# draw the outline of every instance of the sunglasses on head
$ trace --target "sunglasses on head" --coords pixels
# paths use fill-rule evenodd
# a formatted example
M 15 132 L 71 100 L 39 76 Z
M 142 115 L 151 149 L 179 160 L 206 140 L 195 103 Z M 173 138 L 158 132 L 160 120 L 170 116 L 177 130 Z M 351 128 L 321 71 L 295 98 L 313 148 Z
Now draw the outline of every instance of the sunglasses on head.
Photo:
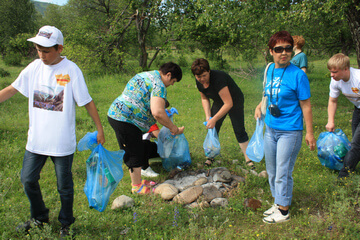
M 273 49 L 275 53 L 281 53 L 285 50 L 288 54 L 289 53 L 293 51 L 293 47 L 289 45 L 285 47 L 280 46 L 276 47 L 273 48 Z

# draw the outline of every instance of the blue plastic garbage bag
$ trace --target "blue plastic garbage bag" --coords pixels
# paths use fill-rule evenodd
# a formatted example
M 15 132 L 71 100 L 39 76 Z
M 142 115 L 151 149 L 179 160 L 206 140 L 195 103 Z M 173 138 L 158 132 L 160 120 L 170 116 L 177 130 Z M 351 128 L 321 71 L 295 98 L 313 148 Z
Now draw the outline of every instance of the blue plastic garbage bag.
M 216 129 L 214 128 L 210 129 L 209 128 L 203 144 L 203 148 L 204 150 L 205 156 L 209 158 L 213 158 L 219 155 L 220 153 L 221 148 L 218 135 Z M 206 126 L 207 124 L 207 122 L 202 123 Z
M 341 170 L 343 166 L 343 160 L 346 154 L 350 148 L 351 144 L 344 132 L 340 129 L 337 129 L 333 132 L 322 132 L 319 136 L 317 143 L 318 152 L 317 155 L 322 165 L 334 170 Z
M 264 126 L 264 122 L 263 118 L 258 118 L 256 122 L 256 129 L 252 136 L 250 140 L 247 148 L 246 153 L 250 160 L 251 160 L 255 162 L 259 162 L 263 159 L 264 155 L 264 137 L 263 132 Z
M 189 145 L 187 140 L 184 134 L 176 135 L 172 135 L 169 129 L 164 126 L 160 130 L 157 141 L 158 151 L 159 156 L 162 158 L 162 165 L 166 171 L 170 171 L 176 168 L 182 169 L 188 167 L 191 163 L 191 159 L 189 149 Z M 179 114 L 175 108 L 170 108 L 172 109 L 166 111 L 171 120 L 174 114 Z
M 122 167 L 124 151 L 123 150 L 115 151 L 109 151 L 100 144 L 97 144 L 97 132 L 88 133 L 78 142 L 78 151 L 91 150 L 92 152 L 86 162 L 87 176 L 86 182 L 84 187 L 84 191 L 88 199 L 89 207 L 97 210 L 100 212 L 104 211 L 112 194 L 123 176 L 123 171 Z

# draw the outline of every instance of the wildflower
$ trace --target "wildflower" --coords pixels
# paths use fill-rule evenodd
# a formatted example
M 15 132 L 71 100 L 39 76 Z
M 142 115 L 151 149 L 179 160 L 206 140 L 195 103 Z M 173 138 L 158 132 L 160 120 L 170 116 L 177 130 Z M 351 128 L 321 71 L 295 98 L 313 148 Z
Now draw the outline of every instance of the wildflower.
M 137 222 L 137 213 L 135 211 L 133 214 L 133 221 L 134 223 Z
M 179 211 L 178 211 L 176 206 L 175 205 L 174 212 L 174 217 L 173 226 L 178 226 L 177 222 L 178 214 L 179 216 Z

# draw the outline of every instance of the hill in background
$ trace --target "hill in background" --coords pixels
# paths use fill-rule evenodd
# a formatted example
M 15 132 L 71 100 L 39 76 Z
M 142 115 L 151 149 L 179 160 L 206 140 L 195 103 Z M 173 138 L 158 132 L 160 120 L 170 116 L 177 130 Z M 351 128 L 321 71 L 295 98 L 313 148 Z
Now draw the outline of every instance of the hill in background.
M 40 2 L 38 1 L 32 0 L 30 1 L 34 4 L 36 11 L 39 11 L 37 12 L 41 13 L 41 15 L 44 15 L 44 13 L 46 9 L 50 4 L 51 6 L 51 3 Z

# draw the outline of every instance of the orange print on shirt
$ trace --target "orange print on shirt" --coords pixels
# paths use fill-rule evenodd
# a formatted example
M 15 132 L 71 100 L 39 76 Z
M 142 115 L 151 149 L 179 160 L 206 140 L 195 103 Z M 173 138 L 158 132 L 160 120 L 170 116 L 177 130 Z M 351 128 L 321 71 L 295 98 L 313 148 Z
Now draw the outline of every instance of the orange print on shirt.
M 67 74 L 63 76 L 62 74 L 58 74 L 60 75 L 55 75 L 57 80 L 57 84 L 61 86 L 64 86 L 65 87 L 68 82 L 69 84 L 70 80 L 70 76 Z
M 351 88 L 354 93 L 359 93 L 359 89 L 357 88 L 351 87 L 353 88 Z

